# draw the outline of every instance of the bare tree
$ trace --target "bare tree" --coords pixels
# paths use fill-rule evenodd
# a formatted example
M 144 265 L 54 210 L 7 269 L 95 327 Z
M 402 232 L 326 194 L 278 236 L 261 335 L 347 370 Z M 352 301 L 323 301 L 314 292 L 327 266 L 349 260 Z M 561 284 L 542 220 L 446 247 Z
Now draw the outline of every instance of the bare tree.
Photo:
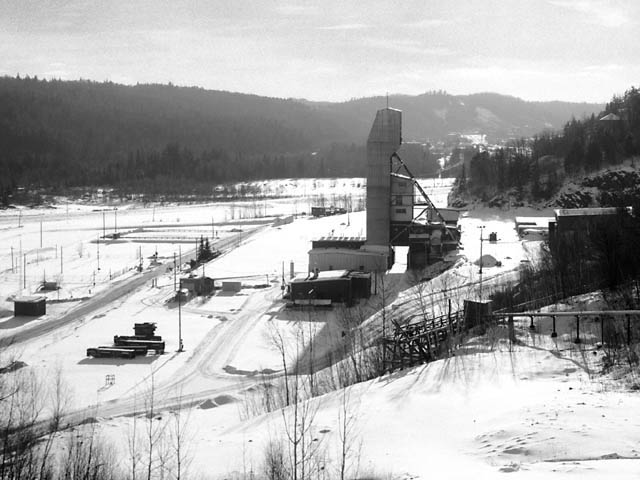
M 345 389 L 342 393 L 338 411 L 339 445 L 339 463 L 338 468 L 340 480 L 344 480 L 347 478 L 357 478 L 358 474 L 361 445 L 357 438 L 356 431 L 356 424 L 357 416 L 353 411 L 358 407 L 351 401 L 351 393 L 350 389 Z
M 54 434 L 60 430 L 62 418 L 70 400 L 67 394 L 68 391 L 63 379 L 61 366 L 57 364 L 53 377 L 53 384 L 47 396 L 50 407 L 50 415 L 47 424 L 47 433 L 41 455 L 41 459 L 40 478 L 45 478 L 46 472 L 50 463 L 50 456 L 54 438 Z
M 36 478 L 42 473 L 52 475 L 51 465 L 49 461 L 43 465 L 41 451 L 38 447 L 38 439 L 42 430 L 38 428 L 43 410 L 43 385 L 33 372 L 17 370 L 4 375 L 2 379 L 2 387 L 0 415 L 2 419 L 2 463 L 0 467 L 0 478 Z
M 163 441 L 163 426 L 159 421 L 155 421 L 156 412 L 155 407 L 155 378 L 153 370 L 149 378 L 150 382 L 148 392 L 146 393 L 144 401 L 145 405 L 145 414 L 146 422 L 144 435 L 145 447 L 145 452 L 147 459 L 146 466 L 146 474 L 147 480 L 151 480 L 158 458 Z
M 138 420 L 137 415 L 133 414 L 132 421 L 127 432 L 127 441 L 131 472 L 131 480 L 136 480 L 139 461 Z M 133 408 L 135 413 L 137 402 L 137 396 L 135 396 Z
M 67 437 L 65 448 L 66 452 L 62 454 L 59 462 L 60 466 L 56 477 L 68 480 L 108 480 L 122 478 L 122 473 L 118 467 L 118 462 L 113 447 L 98 435 L 96 431 L 96 422 L 92 422 L 74 433 L 70 432 Z
M 172 413 L 170 431 L 171 444 L 175 463 L 174 472 L 174 479 L 181 480 L 188 470 L 191 460 L 191 452 L 190 448 L 191 432 L 189 427 L 190 421 L 190 410 L 185 411 L 183 403 L 183 395 L 181 390 L 178 396 L 178 401 L 176 407 Z
M 310 376 L 302 373 L 297 364 L 291 383 L 291 406 L 282 409 L 283 424 L 288 447 L 289 477 L 294 480 L 303 480 L 308 479 L 319 458 L 321 442 L 313 438 L 312 429 L 319 402 L 311 400 L 305 400 L 311 396 Z M 300 359 L 301 353 L 305 348 L 304 331 L 300 326 L 296 340 L 296 359 Z
M 263 470 L 267 480 L 288 480 L 290 477 L 290 473 L 287 468 L 286 458 L 283 445 L 281 441 L 272 439 L 266 445 Z
M 285 397 L 285 406 L 290 405 L 290 396 L 288 380 L 288 369 L 287 352 L 285 342 L 282 333 L 275 324 L 272 323 L 270 331 L 271 333 L 271 340 L 278 351 L 280 355 L 283 368 L 284 379 Z

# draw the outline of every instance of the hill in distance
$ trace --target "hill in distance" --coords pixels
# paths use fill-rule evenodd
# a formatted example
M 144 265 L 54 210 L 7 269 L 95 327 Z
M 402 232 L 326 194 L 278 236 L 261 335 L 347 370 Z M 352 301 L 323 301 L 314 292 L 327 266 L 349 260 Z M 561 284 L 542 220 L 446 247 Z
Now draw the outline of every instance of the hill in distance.
M 254 95 L 167 85 L 140 85 L 132 86 L 84 81 L 46 81 L 0 77 L 0 126 L 4 132 L 26 132 L 39 130 L 65 141 L 77 143 L 95 142 L 98 131 L 106 146 L 115 142 L 113 149 L 162 148 L 168 143 L 177 142 L 196 152 L 212 148 L 251 154 L 270 154 L 321 149 L 333 143 L 364 144 L 376 111 L 386 105 L 386 97 L 371 97 L 336 103 L 262 97 Z M 444 139 L 449 132 L 484 133 L 496 140 L 532 135 L 546 129 L 560 129 L 571 117 L 579 118 L 602 110 L 604 104 L 557 102 L 529 102 L 513 97 L 490 93 L 466 95 L 452 95 L 442 92 L 433 92 L 415 96 L 393 95 L 389 97 L 389 106 L 403 111 L 403 135 L 406 140 L 419 141 Z
M 253 95 L 170 85 L 120 85 L 109 82 L 42 80 L 35 78 L 1 77 L 0 82 L 0 197 L 5 198 L 19 185 L 50 186 L 124 185 L 136 191 L 143 184 L 162 191 L 168 188 L 183 189 L 172 180 L 204 184 L 240 180 L 313 176 L 363 176 L 365 172 L 364 146 L 376 111 L 387 104 L 386 97 L 364 98 L 338 103 L 260 97 Z M 597 104 L 556 102 L 526 102 L 516 98 L 490 93 L 456 96 L 439 91 L 415 96 L 395 95 L 389 96 L 389 105 L 404 111 L 403 136 L 406 141 L 437 142 L 451 133 L 485 133 L 491 142 L 535 134 L 546 128 L 561 128 L 568 120 L 601 111 L 604 105 Z

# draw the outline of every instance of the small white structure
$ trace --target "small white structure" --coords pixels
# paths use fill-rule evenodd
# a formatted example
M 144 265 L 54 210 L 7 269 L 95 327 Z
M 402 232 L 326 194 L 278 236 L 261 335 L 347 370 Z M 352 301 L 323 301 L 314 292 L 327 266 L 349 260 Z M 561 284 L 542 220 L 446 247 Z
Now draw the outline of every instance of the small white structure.
M 309 251 L 309 271 L 352 270 L 368 272 L 385 271 L 389 268 L 389 259 L 390 255 L 388 247 L 379 247 L 367 245 L 357 250 L 346 248 L 316 248 Z

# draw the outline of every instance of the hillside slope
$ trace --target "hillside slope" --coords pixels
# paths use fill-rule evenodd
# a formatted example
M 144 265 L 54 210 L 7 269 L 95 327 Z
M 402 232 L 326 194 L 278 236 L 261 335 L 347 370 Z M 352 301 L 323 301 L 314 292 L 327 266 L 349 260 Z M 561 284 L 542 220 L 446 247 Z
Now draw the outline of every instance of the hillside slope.
M 28 134 L 48 133 L 64 142 L 90 146 L 111 147 L 116 151 L 163 146 L 174 141 L 187 145 L 194 151 L 213 148 L 251 153 L 293 152 L 302 149 L 317 149 L 333 143 L 348 142 L 364 144 L 375 110 L 384 107 L 386 100 L 382 97 L 364 98 L 341 103 L 309 102 L 302 100 L 269 98 L 245 94 L 163 85 L 141 85 L 131 86 L 83 81 L 45 81 L 0 77 L 0 123 L 5 140 L 11 134 Z M 598 104 L 555 102 L 526 102 L 517 98 L 491 93 L 455 96 L 444 93 L 429 93 L 415 96 L 397 95 L 389 97 L 389 105 L 404 111 L 404 138 L 410 140 L 440 139 L 452 132 L 480 131 L 501 138 L 517 135 L 530 135 L 544 128 L 559 128 L 573 116 L 578 117 L 598 111 L 604 106 Z
M 140 85 L 132 86 L 84 81 L 43 81 L 35 79 L 2 77 L 0 81 L 0 196 L 4 199 L 18 186 L 102 185 L 125 186 L 140 191 L 141 186 L 187 190 L 190 184 L 266 178 L 314 176 L 364 176 L 364 145 L 376 110 L 385 106 L 386 98 L 367 98 L 340 103 L 309 102 L 301 100 L 268 98 L 252 95 L 164 85 Z M 403 139 L 420 141 L 445 139 L 450 132 L 482 132 L 495 139 L 531 134 L 542 128 L 558 128 L 573 116 L 581 116 L 601 109 L 602 105 L 586 104 L 525 102 L 515 98 L 492 94 L 453 96 L 442 92 L 414 96 L 390 96 L 389 105 L 404 111 Z M 176 186 L 175 179 L 181 179 L 184 183 Z
M 395 95 L 389 97 L 389 106 L 403 111 L 403 136 L 405 140 L 443 140 L 451 132 L 472 133 L 478 132 L 487 134 L 490 141 L 504 140 L 513 137 L 530 136 L 544 129 L 559 129 L 572 117 L 579 118 L 601 110 L 603 105 L 598 104 L 555 102 L 527 102 L 517 98 L 493 93 L 482 93 L 470 95 L 449 95 L 445 93 L 427 93 L 416 96 Z M 366 138 L 371 121 L 376 110 L 385 106 L 386 99 L 382 97 L 373 97 L 337 104 L 313 104 L 317 110 L 326 112 L 355 137 Z

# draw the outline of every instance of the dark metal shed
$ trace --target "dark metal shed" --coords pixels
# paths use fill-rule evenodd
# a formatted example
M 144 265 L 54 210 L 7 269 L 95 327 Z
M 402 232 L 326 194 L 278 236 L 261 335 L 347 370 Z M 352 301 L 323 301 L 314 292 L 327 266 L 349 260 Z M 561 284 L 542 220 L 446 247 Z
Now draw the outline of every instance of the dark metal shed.
M 180 289 L 187 289 L 190 294 L 198 296 L 208 295 L 212 293 L 214 289 L 214 280 L 208 277 L 204 277 L 189 277 L 180 279 Z
M 291 298 L 294 302 L 301 300 L 331 300 L 331 302 L 350 303 L 352 299 L 351 280 L 348 275 L 348 271 L 332 271 L 330 272 L 321 272 L 305 277 L 297 277 L 290 282 Z
M 46 314 L 46 297 L 42 296 L 23 296 L 14 298 L 14 316 L 40 316 Z

